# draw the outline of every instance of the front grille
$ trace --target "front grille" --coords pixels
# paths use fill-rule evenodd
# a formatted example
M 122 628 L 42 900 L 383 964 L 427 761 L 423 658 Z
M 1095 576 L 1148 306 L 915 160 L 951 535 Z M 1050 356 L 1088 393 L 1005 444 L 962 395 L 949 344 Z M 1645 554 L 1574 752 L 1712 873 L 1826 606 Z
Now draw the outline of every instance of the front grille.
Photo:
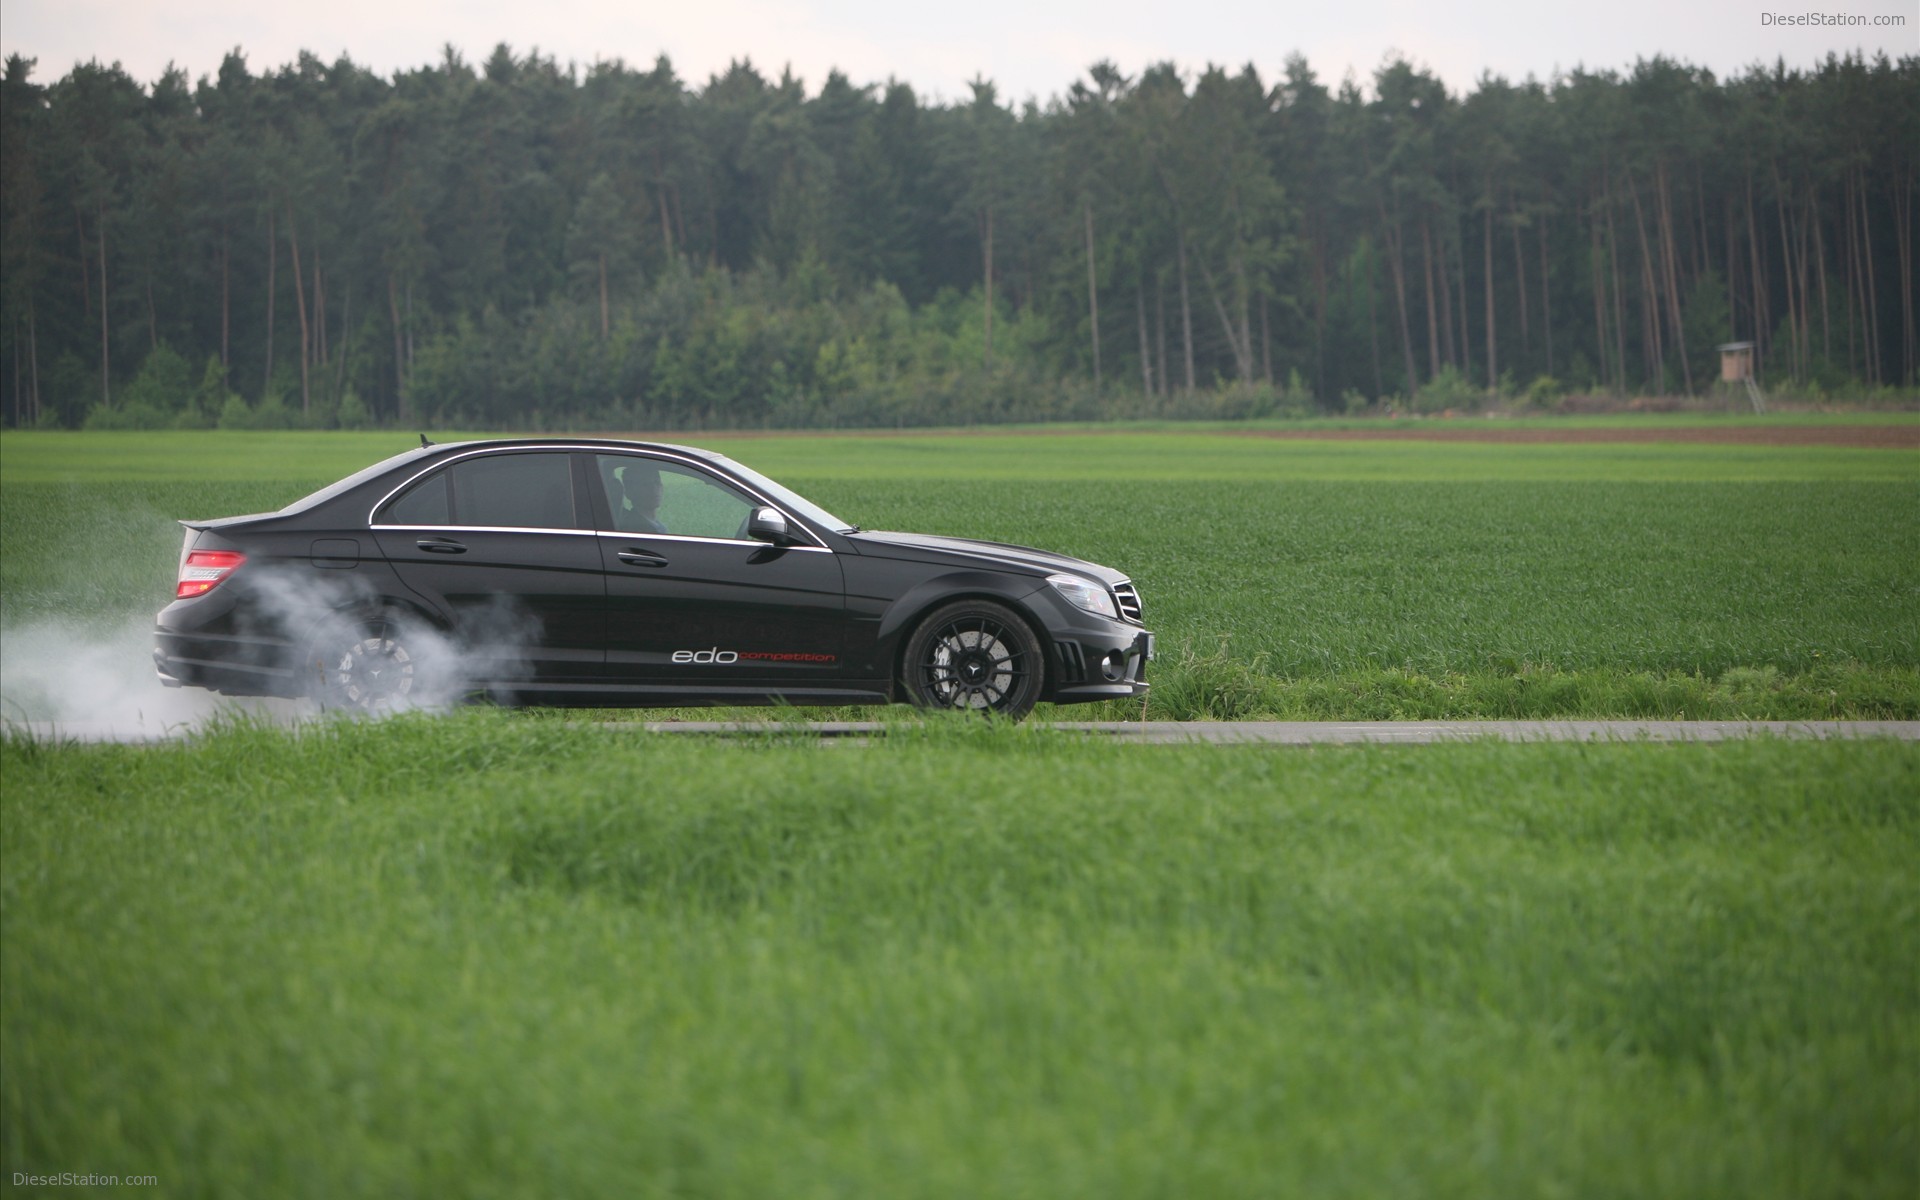
M 1121 615 L 1127 620 L 1136 623 L 1143 623 L 1142 606 L 1136 589 L 1132 583 L 1123 581 L 1115 585 L 1113 589 Z

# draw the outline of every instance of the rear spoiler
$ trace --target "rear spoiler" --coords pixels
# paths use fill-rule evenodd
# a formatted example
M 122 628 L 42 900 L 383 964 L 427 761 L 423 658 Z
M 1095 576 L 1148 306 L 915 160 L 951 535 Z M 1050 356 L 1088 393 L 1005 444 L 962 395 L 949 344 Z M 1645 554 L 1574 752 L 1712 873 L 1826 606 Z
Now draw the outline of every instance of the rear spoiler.
M 242 523 L 252 522 L 279 515 L 278 513 L 257 513 L 244 515 L 218 518 L 195 520 L 179 519 L 178 524 L 190 530 L 206 531 Z

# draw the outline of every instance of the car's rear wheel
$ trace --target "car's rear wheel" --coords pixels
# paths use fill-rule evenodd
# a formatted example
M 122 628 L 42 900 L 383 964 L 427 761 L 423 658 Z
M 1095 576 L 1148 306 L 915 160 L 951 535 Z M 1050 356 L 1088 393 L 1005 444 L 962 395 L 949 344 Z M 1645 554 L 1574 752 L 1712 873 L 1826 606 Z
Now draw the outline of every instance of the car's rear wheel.
M 378 715 L 413 708 L 429 702 L 427 662 L 423 659 L 420 627 L 393 614 L 378 614 L 362 618 L 341 618 L 330 621 L 316 634 L 304 658 L 303 670 L 308 679 L 308 693 L 322 709 Z
M 1023 618 L 1006 606 L 983 600 L 965 600 L 946 605 L 929 614 L 912 632 L 903 655 L 903 686 L 912 702 L 922 707 L 997 713 L 1018 719 L 1031 710 L 1040 695 L 1044 680 L 1044 661 L 1040 640 Z

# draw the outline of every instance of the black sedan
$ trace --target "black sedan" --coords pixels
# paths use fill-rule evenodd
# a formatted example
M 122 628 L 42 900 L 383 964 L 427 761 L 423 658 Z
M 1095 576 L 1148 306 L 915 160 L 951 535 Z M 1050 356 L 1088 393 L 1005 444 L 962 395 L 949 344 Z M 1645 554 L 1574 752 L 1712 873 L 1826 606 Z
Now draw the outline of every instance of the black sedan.
M 687 446 L 592 439 L 491 441 L 433 445 L 424 443 L 271 513 L 187 522 L 174 602 L 158 614 L 154 659 L 162 682 L 238 695 L 310 696 L 326 707 L 379 711 L 487 694 L 502 703 L 589 706 L 910 703 L 1022 715 L 1039 700 L 1067 703 L 1142 696 L 1153 646 L 1133 584 L 1114 569 L 1044 551 L 987 541 L 861 530 L 728 457 Z

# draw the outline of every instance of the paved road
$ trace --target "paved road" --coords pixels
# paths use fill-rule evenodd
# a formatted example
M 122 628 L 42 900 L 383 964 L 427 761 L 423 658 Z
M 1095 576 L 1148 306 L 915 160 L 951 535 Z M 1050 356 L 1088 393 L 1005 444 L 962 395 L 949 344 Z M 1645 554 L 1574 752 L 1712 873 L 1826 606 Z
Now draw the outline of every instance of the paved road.
M 1054 730 L 1084 733 L 1121 741 L 1162 744 L 1197 743 L 1258 743 L 1290 745 L 1376 743 L 1419 744 L 1463 740 L 1548 741 L 1718 741 L 1757 736 L 1806 739 L 1880 737 L 1920 740 L 1920 722 L 1868 721 L 1618 721 L 1256 722 L 1060 722 L 1038 723 Z M 653 732 L 718 735 L 773 732 L 863 738 L 886 734 L 888 722 L 649 722 L 635 724 Z
M 1328 744 L 1417 744 L 1465 740 L 1540 741 L 1718 741 L 1757 736 L 1803 739 L 1883 737 L 1920 741 L 1920 722 L 1866 721 L 1629 721 L 1248 722 L 1036 722 L 1040 727 L 1126 742 L 1159 744 L 1254 743 L 1289 745 Z M 897 722 L 635 722 L 607 726 L 668 734 L 713 736 L 783 734 L 865 741 L 901 727 Z M 191 735 L 191 725 L 116 724 L 103 722 L 20 722 L 12 725 L 37 737 L 95 742 L 156 742 Z

